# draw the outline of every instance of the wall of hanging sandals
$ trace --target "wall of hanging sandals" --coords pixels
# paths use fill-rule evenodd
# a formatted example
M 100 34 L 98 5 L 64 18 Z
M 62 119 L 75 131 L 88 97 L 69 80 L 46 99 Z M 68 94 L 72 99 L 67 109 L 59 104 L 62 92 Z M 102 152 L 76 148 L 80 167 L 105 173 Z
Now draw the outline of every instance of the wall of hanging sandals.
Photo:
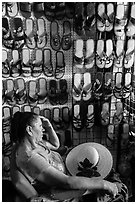
M 49 118 L 58 134 L 61 144 L 70 147 L 75 146 L 84 142 L 98 142 L 106 146 L 112 153 L 114 160 L 114 166 L 118 171 L 123 179 L 129 187 L 130 197 L 133 193 L 132 187 L 134 179 L 133 174 L 134 143 L 135 127 L 135 84 L 134 63 L 135 31 L 135 2 L 94 3 L 86 2 L 61 2 L 57 3 L 49 2 L 36 2 L 32 3 L 26 2 L 7 2 L 2 4 L 2 91 L 2 105 L 3 121 L 2 125 L 3 133 L 2 147 L 3 153 L 3 177 L 10 177 L 9 172 L 9 160 L 12 144 L 10 136 L 10 122 L 13 115 L 16 111 L 32 111 Z

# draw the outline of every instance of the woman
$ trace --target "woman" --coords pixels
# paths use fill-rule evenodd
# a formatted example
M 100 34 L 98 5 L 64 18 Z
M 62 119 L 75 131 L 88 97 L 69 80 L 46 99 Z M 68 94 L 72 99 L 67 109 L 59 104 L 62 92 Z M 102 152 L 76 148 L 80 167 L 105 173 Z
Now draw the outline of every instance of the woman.
M 49 120 L 45 117 L 39 116 L 34 113 L 28 112 L 20 113 L 22 112 L 16 112 L 13 118 L 11 126 L 11 134 L 13 141 L 17 143 L 16 158 L 16 162 L 17 166 L 20 170 L 28 179 L 32 185 L 36 188 L 39 193 L 43 192 L 43 186 L 45 191 L 53 187 L 66 189 L 70 189 L 89 190 L 91 193 L 96 192 L 103 190 L 106 193 L 114 197 L 118 194 L 118 189 L 116 184 L 100 179 L 90 178 L 75 176 L 71 176 L 67 175 L 64 163 L 59 153 L 55 152 L 59 147 L 59 140 L 56 133 L 53 128 Z M 44 130 L 46 130 L 46 134 L 48 135 L 48 141 L 43 141 L 42 139 Z

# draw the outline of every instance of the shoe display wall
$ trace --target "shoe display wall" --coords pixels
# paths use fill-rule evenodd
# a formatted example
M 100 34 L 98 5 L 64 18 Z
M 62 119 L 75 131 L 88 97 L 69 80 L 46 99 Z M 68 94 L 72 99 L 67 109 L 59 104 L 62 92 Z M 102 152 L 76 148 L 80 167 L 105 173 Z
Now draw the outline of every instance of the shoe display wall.
M 3 134 L 2 146 L 3 150 L 3 156 L 7 160 L 3 160 L 4 176 L 9 178 L 9 160 L 12 143 L 10 136 L 10 120 L 16 111 L 32 111 L 47 117 L 53 124 L 55 129 L 60 136 L 60 141 L 62 145 L 71 146 L 73 147 L 84 142 L 98 142 L 106 146 L 112 153 L 114 160 L 114 167 L 118 167 L 124 151 L 130 147 L 131 143 L 134 143 L 135 121 L 135 72 L 134 68 L 135 60 L 135 2 L 35 2 L 2 2 L 2 106 L 3 122 L 2 126 Z M 120 173 L 125 179 L 125 174 L 123 174 L 120 165 Z

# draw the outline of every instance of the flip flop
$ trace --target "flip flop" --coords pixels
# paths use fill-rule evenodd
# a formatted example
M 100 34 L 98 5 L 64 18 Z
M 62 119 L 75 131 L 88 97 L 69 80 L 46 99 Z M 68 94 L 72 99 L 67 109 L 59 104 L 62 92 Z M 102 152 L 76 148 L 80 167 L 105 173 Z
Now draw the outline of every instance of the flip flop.
M 11 116 L 11 111 L 10 107 L 6 106 L 5 105 L 2 109 L 2 130 L 5 134 L 6 133 L 10 132 L 11 119 L 12 115 Z
M 110 68 L 113 64 L 114 57 L 113 48 L 113 43 L 111 39 L 107 39 L 109 40 L 106 40 L 106 56 L 105 67 L 106 69 Z
M 112 3 L 107 3 L 107 17 L 105 25 L 105 30 L 106 32 L 110 32 L 113 28 L 114 20 L 115 13 L 114 12 L 114 4 Z
M 10 27 L 9 20 L 7 17 L 3 17 L 2 20 L 2 44 L 8 49 L 13 49 L 14 47 L 14 42 Z
M 62 120 L 61 115 L 60 108 L 56 107 L 52 109 L 52 122 L 55 129 L 61 129 L 62 127 Z
M 28 48 L 23 48 L 22 51 L 22 75 L 25 77 L 30 77 L 31 75 L 32 61 L 30 51 Z
M 20 11 L 21 15 L 25 18 L 29 18 L 31 16 L 32 8 L 32 3 L 30 2 L 21 2 L 19 3 Z
M 124 59 L 124 67 L 127 69 L 132 67 L 134 63 L 135 51 L 135 40 L 133 39 L 129 39 L 127 42 L 127 48 Z
M 114 27 L 114 32 L 117 37 L 122 37 L 125 33 L 125 26 L 127 22 L 127 20 L 124 15 L 125 15 L 124 3 L 117 3 L 116 12 Z
M 66 79 L 60 79 L 59 82 L 60 93 L 59 94 L 59 104 L 61 105 L 65 105 L 63 104 L 67 103 L 68 99 L 68 87 Z
M 31 73 L 33 77 L 37 77 L 41 75 L 42 74 L 43 62 L 43 54 L 41 49 L 35 49 L 33 52 L 33 59 L 32 66 L 33 64 L 32 72 L 33 73 Z
M 56 3 L 56 14 L 55 15 L 57 20 L 63 20 L 65 16 L 65 2 L 60 2 Z
M 116 50 L 115 54 L 114 65 L 119 68 L 122 68 L 123 64 L 124 54 L 124 47 L 125 41 L 120 39 L 119 38 L 116 42 Z
M 2 17 L 5 17 L 6 13 L 6 3 L 4 2 L 2 2 Z
M 73 19 L 75 13 L 75 9 L 74 2 L 65 2 L 65 9 L 66 17 L 70 19 Z
M 27 99 L 27 94 L 26 90 L 25 81 L 23 78 L 17 78 L 15 82 L 16 84 L 15 83 L 16 89 L 15 95 L 16 99 L 16 100 L 19 105 L 21 105 L 25 103 Z
M 74 104 L 73 107 L 73 127 L 74 127 L 76 131 L 81 131 L 82 127 L 83 128 L 80 115 L 80 105 L 78 104 Z
M 33 2 L 33 11 L 34 15 L 36 18 L 40 18 L 40 17 L 44 16 L 44 3 L 42 2 Z
M 76 101 L 80 101 L 81 100 L 82 90 L 81 79 L 82 81 L 82 74 L 78 73 L 75 73 L 74 76 L 73 80 L 73 84 L 72 95 L 74 100 Z
M 57 22 L 56 21 L 52 21 L 50 25 L 50 44 L 53 50 L 58 51 L 59 50 L 61 46 L 61 42 L 59 32 L 59 26 Z
M 39 78 L 38 81 L 38 94 L 37 92 L 38 98 L 38 103 L 41 104 L 45 103 L 47 99 L 47 82 L 45 78 Z
M 105 75 L 105 80 L 103 93 L 104 95 L 103 99 L 104 97 L 104 100 L 108 100 L 113 94 L 112 82 L 113 76 L 111 72 L 106 72 Z
M 33 49 L 36 47 L 36 43 L 35 38 L 36 38 L 36 34 L 34 30 L 35 30 L 34 27 L 34 20 L 32 18 L 28 18 L 26 19 L 25 20 L 25 30 L 26 40 L 26 44 L 28 48 Z
M 5 87 L 3 79 L 2 82 L 2 106 L 5 102 Z
M 110 118 L 110 110 L 109 112 L 110 107 L 108 102 L 106 102 L 102 104 L 101 118 L 101 124 L 105 126 L 109 124 Z
M 123 96 L 123 88 L 122 84 L 123 76 L 122 72 L 119 72 L 115 73 L 115 83 L 113 91 L 115 97 L 119 99 L 121 99 Z
M 85 34 L 84 25 L 84 6 L 82 2 L 76 2 L 75 5 L 75 10 L 74 23 L 75 27 L 74 28 L 75 32 L 80 36 L 81 36 Z
M 63 125 L 63 129 L 65 129 L 65 130 L 69 128 L 70 122 L 70 112 L 69 107 L 65 106 L 66 107 L 62 107 L 62 119 Z
M 97 27 L 98 31 L 103 32 L 105 31 L 105 17 L 106 19 L 105 15 L 106 17 L 105 10 L 105 4 L 104 3 L 100 3 L 98 4 L 97 13 Z
M 124 123 L 122 127 L 123 131 L 122 130 L 121 138 L 125 140 L 125 139 L 128 140 L 129 138 L 129 124 L 128 123 Z
M 51 120 L 51 109 L 46 108 L 42 110 L 42 115 L 48 119 L 49 119 L 50 122 Z
M 48 77 L 52 77 L 53 75 L 53 70 L 52 59 L 52 55 L 51 50 L 46 48 L 46 49 L 43 50 L 43 53 L 44 57 L 43 55 L 44 59 L 43 66 L 43 70 L 44 74 Z
M 133 2 L 131 2 L 131 8 L 130 15 L 126 28 L 126 36 L 131 37 L 135 36 L 135 3 Z
M 70 49 L 72 44 L 71 35 L 71 25 L 69 21 L 64 21 L 63 24 L 63 30 L 62 45 L 62 49 L 65 50 L 65 51 Z
M 114 113 L 113 120 L 113 124 L 116 125 L 120 124 L 122 120 L 123 116 L 123 106 L 122 102 L 118 101 L 120 102 L 118 102 L 114 105 L 116 105 L 116 112 Z
M 83 68 L 84 60 L 83 52 L 84 42 L 82 39 L 77 39 L 75 42 L 75 46 L 74 44 L 75 49 L 74 60 L 74 65 L 78 68 L 82 69 Z
M 128 98 L 129 97 L 132 90 L 131 79 L 132 75 L 131 77 L 131 73 L 127 72 L 126 74 L 125 72 L 125 83 L 123 87 L 123 98 Z
M 94 123 L 94 105 L 93 104 L 89 104 L 88 107 L 87 117 L 86 122 L 86 128 L 89 129 L 93 127 Z
M 8 59 L 8 54 L 7 50 L 3 49 L 2 50 L 2 77 L 6 78 L 10 77 L 10 67 Z
M 6 88 L 5 94 L 5 98 L 6 102 L 10 105 L 15 105 L 16 103 L 15 96 L 14 81 L 11 79 L 7 79 L 6 82 L 5 87 L 6 85 L 5 89 Z
M 50 104 L 55 105 L 57 105 L 59 103 L 58 98 L 57 82 L 57 81 L 53 79 L 52 78 L 49 82 L 49 89 L 48 96 Z
M 93 39 L 88 39 L 86 42 L 86 55 L 84 61 L 85 68 L 88 69 L 93 68 L 93 67 L 95 63 L 95 52 L 94 54 L 95 48 L 95 43 Z
M 94 95 L 97 100 L 101 100 L 100 99 L 103 94 L 102 86 L 103 80 L 103 73 L 102 72 L 98 72 L 96 75 L 95 82 L 94 82 L 92 90 L 93 90 Z
M 108 127 L 108 131 L 106 139 L 106 146 L 109 148 L 113 147 L 113 149 L 115 145 L 117 140 L 115 132 L 115 126 L 113 124 L 109 124 Z
M 13 116 L 16 112 L 20 112 L 20 107 L 17 105 L 16 105 L 12 107 L 12 112 L 11 110 L 12 114 Z
M 32 112 L 38 115 L 40 115 L 40 107 L 36 106 L 32 108 Z
M 31 81 L 28 81 L 28 101 L 30 105 L 36 105 L 38 101 L 38 97 L 37 92 L 38 94 L 37 90 L 38 92 L 37 87 L 37 82 L 33 80 L 29 80 Z
M 87 72 L 85 73 L 84 74 L 84 82 L 82 95 L 82 99 L 85 101 L 87 101 L 91 99 L 92 85 L 91 78 L 91 74 Z
M 64 76 L 65 72 L 65 64 L 64 53 L 61 51 L 57 51 L 56 54 L 56 61 L 55 74 L 55 78 L 58 79 L 62 78 Z
M 19 55 L 19 51 L 17 50 L 12 50 L 12 60 L 10 61 L 11 69 L 11 76 L 13 77 L 17 77 L 21 75 L 21 60 Z
M 56 14 L 55 10 L 56 6 L 55 8 L 55 3 L 53 2 L 47 2 L 45 3 L 44 4 L 44 13 L 48 21 L 54 21 L 55 20 L 55 16 Z
M 45 22 L 43 18 L 38 18 L 36 22 L 37 24 L 37 36 L 38 34 L 37 47 L 40 48 L 44 48 L 46 46 L 47 42 L 47 35 Z
M 24 105 L 23 107 L 22 105 L 22 109 L 21 112 L 31 112 L 31 106 L 29 105 Z
M 86 36 L 92 37 L 95 36 L 96 27 L 96 23 L 95 10 L 95 3 L 91 2 L 93 3 L 87 3 L 85 10 L 86 10 L 87 14 L 85 22 L 85 28 L 84 26 Z
M 12 24 L 11 22 L 13 36 L 14 38 L 14 48 L 16 49 L 20 49 L 24 46 L 25 42 L 25 34 L 24 32 L 22 19 L 20 17 L 16 17 L 15 19 L 14 17 Z
M 104 40 L 102 39 L 98 40 L 97 39 L 97 44 L 96 59 L 96 63 L 97 67 L 103 69 L 105 67 L 106 55 L 104 51 Z
M 15 17 L 18 13 L 18 3 L 16 2 L 7 2 L 6 5 L 7 15 L 12 18 L 13 17 Z

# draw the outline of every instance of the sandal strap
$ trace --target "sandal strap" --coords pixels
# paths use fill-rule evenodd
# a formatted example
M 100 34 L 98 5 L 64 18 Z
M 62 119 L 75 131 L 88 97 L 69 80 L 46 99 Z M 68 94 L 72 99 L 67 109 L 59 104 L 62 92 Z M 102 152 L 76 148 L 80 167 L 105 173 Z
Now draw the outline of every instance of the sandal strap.
M 92 63 L 95 57 L 95 53 L 92 53 L 92 55 L 84 59 L 84 64 L 86 65 L 91 63 L 91 61 Z
M 78 63 L 78 64 L 82 64 L 84 60 L 84 57 L 82 57 L 80 58 L 75 55 L 74 56 L 74 61 Z

